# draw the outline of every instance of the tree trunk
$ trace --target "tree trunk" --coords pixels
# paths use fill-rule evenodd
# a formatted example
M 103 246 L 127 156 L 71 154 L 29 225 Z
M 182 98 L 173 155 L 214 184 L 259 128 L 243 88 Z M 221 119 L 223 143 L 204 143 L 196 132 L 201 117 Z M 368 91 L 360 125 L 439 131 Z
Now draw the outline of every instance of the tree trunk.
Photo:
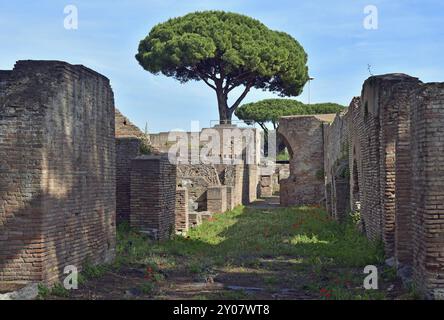
M 231 124 L 232 114 L 233 113 L 230 109 L 228 105 L 228 101 L 227 97 L 223 92 L 223 90 L 218 90 L 217 93 L 218 106 L 219 114 L 219 118 L 220 124 Z

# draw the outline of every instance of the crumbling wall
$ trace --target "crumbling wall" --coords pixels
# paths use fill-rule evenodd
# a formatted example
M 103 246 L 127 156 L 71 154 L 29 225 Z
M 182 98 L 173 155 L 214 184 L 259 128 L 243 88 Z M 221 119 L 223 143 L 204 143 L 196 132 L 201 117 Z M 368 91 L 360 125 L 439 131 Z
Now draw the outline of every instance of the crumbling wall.
M 364 229 L 369 238 L 373 240 L 383 239 L 385 250 L 388 256 L 393 256 L 395 252 L 395 237 L 396 203 L 395 199 L 396 177 L 396 144 L 399 128 L 403 126 L 407 119 L 397 116 L 408 108 L 408 96 L 412 89 L 420 83 L 418 79 L 402 74 L 390 74 L 371 77 L 364 83 L 360 103 L 356 103 L 350 108 L 351 114 L 349 125 L 351 140 L 351 177 L 358 178 L 360 209 Z M 400 180 L 405 173 L 399 172 Z M 356 201 L 352 198 L 352 206 Z M 358 169 L 358 175 L 353 171 Z
M 116 201 L 117 223 L 125 221 L 129 221 L 130 211 L 130 203 L 131 183 L 130 179 L 131 175 L 131 160 L 139 156 L 140 154 L 140 147 L 141 141 L 139 138 L 131 137 L 117 137 L 116 140 Z
M 209 187 L 216 186 L 220 186 L 221 184 L 218 173 L 213 165 L 205 164 L 179 164 L 177 167 L 177 173 L 176 182 L 178 187 L 186 187 L 188 190 L 190 200 L 197 205 L 196 211 L 207 211 L 207 191 Z
M 280 199 L 281 205 L 309 205 L 320 204 L 324 198 L 324 154 L 323 123 L 332 121 L 335 115 L 315 115 L 311 116 L 293 116 L 280 118 L 280 123 L 278 131 L 282 137 L 290 153 L 290 174 L 289 178 L 281 181 L 280 192 Z
M 444 85 L 436 83 L 424 84 L 417 79 L 403 74 L 389 74 L 369 78 L 364 84 L 361 97 L 353 99 L 346 116 L 341 120 L 339 116 L 330 127 L 326 128 L 325 163 L 326 169 L 333 168 L 332 161 L 338 158 L 337 148 L 342 136 L 334 128 L 340 125 L 342 120 L 348 123 L 348 129 L 350 180 L 350 206 L 353 211 L 360 211 L 363 230 L 371 240 L 383 242 L 386 256 L 393 257 L 400 276 L 407 281 L 413 280 L 416 288 L 427 298 L 441 299 L 444 293 L 444 230 L 443 226 L 444 208 L 444 171 L 442 167 L 444 144 Z M 334 192 L 333 173 L 327 173 L 326 194 L 331 197 Z M 334 201 L 327 201 L 328 205 L 334 210 Z
M 130 211 L 130 180 L 131 160 L 141 155 L 141 147 L 142 141 L 145 137 L 144 133 L 119 111 L 116 108 L 115 113 L 115 126 L 116 148 L 116 208 L 117 222 L 129 221 Z
M 260 178 L 259 189 L 259 193 L 260 197 L 271 197 L 273 194 L 273 175 L 261 175 Z
M 0 103 L 0 287 L 10 289 L 30 282 L 43 282 L 50 284 L 58 280 L 66 266 L 73 265 L 80 269 L 87 260 L 92 263 L 103 263 L 113 260 L 115 248 L 115 168 L 114 105 L 113 94 L 107 78 L 87 68 L 56 61 L 18 61 L 12 72 L 2 72 Z

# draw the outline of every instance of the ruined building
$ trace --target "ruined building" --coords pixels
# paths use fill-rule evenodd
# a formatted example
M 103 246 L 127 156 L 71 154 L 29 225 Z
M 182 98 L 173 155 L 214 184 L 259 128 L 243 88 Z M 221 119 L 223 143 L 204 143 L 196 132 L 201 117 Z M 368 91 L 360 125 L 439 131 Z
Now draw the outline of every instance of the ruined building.
M 368 238 L 374 241 L 382 241 L 387 257 L 394 261 L 399 273 L 406 282 L 413 282 L 416 288 L 427 298 L 443 297 L 444 289 L 444 91 L 444 83 L 424 83 L 403 73 L 371 77 L 364 83 L 361 96 L 353 99 L 348 109 L 336 116 L 334 121 L 317 121 L 314 116 L 284 118 L 280 129 L 292 154 L 290 179 L 282 184 L 281 202 L 287 204 L 325 204 L 330 214 L 338 220 L 345 220 L 350 212 L 360 213 L 361 227 Z M 325 182 L 324 192 L 321 192 L 319 177 Z
M 114 103 L 113 92 L 107 78 L 85 67 L 56 61 L 18 61 L 12 71 L 0 71 L 0 290 L 14 289 L 30 282 L 55 283 L 63 273 L 65 267 L 71 265 L 80 269 L 84 263 L 104 263 L 112 260 L 115 254 L 115 172 Z

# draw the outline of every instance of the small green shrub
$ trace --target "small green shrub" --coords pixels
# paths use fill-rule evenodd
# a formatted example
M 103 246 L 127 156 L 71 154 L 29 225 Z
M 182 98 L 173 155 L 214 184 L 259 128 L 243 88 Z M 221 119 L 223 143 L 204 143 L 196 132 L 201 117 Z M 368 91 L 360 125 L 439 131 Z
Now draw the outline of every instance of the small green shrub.
M 46 286 L 42 284 L 39 284 L 38 287 L 38 298 L 41 299 L 46 299 L 51 293 L 51 289 Z
M 55 285 L 54 286 L 51 290 L 51 295 L 58 297 L 60 297 L 65 298 L 69 296 L 69 290 L 68 290 L 61 284 L 59 283 Z
M 147 281 L 139 286 L 140 291 L 145 295 L 151 295 L 155 292 L 156 288 L 155 284 L 152 282 Z
M 148 155 L 152 154 L 152 147 L 149 143 L 148 139 L 146 138 L 141 138 L 140 140 L 139 153 L 143 155 Z

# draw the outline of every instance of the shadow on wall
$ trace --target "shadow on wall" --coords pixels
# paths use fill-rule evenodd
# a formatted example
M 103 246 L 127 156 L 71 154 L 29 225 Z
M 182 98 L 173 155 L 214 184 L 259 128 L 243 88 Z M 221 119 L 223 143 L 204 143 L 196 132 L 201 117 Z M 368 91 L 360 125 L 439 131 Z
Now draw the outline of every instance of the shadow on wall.
M 17 63 L 10 86 L 6 86 L 5 93 L 0 109 L 0 114 L 8 120 L 0 124 L 0 137 L 5 133 L 9 139 L 0 140 L 0 151 L 7 150 L 0 158 L 1 178 L 0 198 L 2 202 L 0 209 L 0 290 L 9 290 L 29 282 L 55 283 L 66 265 L 74 265 L 80 269 L 87 260 L 92 263 L 104 262 L 113 258 L 115 245 L 115 168 L 114 111 L 113 96 L 107 79 L 84 67 L 70 65 L 62 62 L 28 61 Z M 22 76 L 27 77 L 28 81 L 21 81 Z M 7 117 L 8 113 L 14 113 L 14 117 Z

